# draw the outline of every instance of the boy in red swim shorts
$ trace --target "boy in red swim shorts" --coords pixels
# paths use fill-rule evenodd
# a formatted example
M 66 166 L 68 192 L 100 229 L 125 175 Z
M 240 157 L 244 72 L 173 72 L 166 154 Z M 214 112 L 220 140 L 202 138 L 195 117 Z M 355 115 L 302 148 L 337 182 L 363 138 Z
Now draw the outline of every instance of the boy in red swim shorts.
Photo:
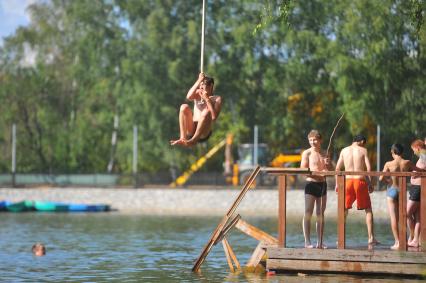
M 378 242 L 374 236 L 374 230 L 373 215 L 369 193 L 372 193 L 374 189 L 371 185 L 370 176 L 356 175 L 348 175 L 346 178 L 345 193 L 346 197 L 345 201 L 346 215 L 348 209 L 352 208 L 352 206 L 355 200 L 357 201 L 357 210 L 365 210 L 366 214 L 366 221 L 368 233 L 368 244 L 377 244 Z M 365 149 L 366 138 L 360 134 L 354 137 L 353 142 L 350 146 L 346 147 L 341 151 L 336 167 L 336 171 L 341 171 L 343 165 L 345 170 L 346 171 L 371 171 L 371 166 L 368 157 L 366 147 Z M 336 190 L 337 188 L 337 180 L 336 182 Z
M 352 179 L 347 177 L 346 181 L 345 204 L 345 209 L 351 209 L 354 202 L 357 201 L 357 210 L 371 209 L 371 202 L 369 194 L 369 185 L 365 180 L 361 179 Z

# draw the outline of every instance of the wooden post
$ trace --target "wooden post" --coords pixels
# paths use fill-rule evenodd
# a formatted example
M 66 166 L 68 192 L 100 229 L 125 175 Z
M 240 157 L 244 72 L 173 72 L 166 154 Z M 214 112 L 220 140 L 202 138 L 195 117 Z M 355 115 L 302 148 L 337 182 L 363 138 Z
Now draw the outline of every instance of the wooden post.
M 263 256 L 265 255 L 266 251 L 265 247 L 264 246 L 264 242 L 260 241 L 259 243 L 252 254 L 246 265 L 246 267 L 256 268 L 260 262 Z
M 237 268 L 237 270 L 241 268 L 240 264 L 235 255 L 229 243 L 226 238 L 223 238 L 222 243 L 224 249 L 228 264 L 232 273 L 233 272 L 235 271 L 233 264 L 234 265 L 235 263 L 235 267 Z
M 214 244 L 215 245 L 222 240 L 231 229 L 240 221 L 241 217 L 238 213 L 234 218 L 230 220 L 226 226 L 225 226 L 217 239 Z
M 224 239 L 225 243 L 228 249 L 228 251 L 234 264 L 237 269 L 237 270 L 241 268 L 240 264 L 236 257 L 236 256 L 231 247 L 229 243 L 226 239 L 225 237 Z
M 406 183 L 406 177 L 399 177 L 400 190 L 399 197 L 399 221 L 398 225 L 399 243 L 399 250 L 404 251 L 408 250 L 407 249 L 407 239 L 406 235 L 407 231 L 407 204 Z
M 281 247 L 286 247 L 286 175 L 280 175 L 278 178 L 279 190 L 279 194 L 278 199 L 279 197 L 278 214 L 278 246 Z
M 337 210 L 338 217 L 337 221 L 338 239 L 338 243 L 337 248 L 340 249 L 345 249 L 346 244 L 345 243 L 345 176 L 343 175 L 337 175 L 338 198 L 338 212 Z
M 421 180 L 421 188 L 420 209 L 420 235 L 421 249 L 422 251 L 426 251 L 426 177 L 422 177 Z
M 222 243 L 224 250 L 227 261 L 229 267 L 231 272 L 234 272 L 235 271 L 233 265 L 230 254 L 228 248 L 226 241 L 227 242 L 226 238 L 225 237 L 222 241 Z

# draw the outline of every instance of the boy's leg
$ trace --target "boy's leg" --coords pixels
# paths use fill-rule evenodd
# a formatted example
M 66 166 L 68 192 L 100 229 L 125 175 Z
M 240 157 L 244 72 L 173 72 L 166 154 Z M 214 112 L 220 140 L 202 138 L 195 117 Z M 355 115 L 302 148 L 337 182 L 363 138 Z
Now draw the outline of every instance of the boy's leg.
M 212 120 L 210 112 L 206 109 L 204 110 L 203 110 L 200 116 L 200 120 L 198 122 L 197 127 L 194 134 L 191 139 L 187 141 L 187 145 L 192 145 L 196 143 L 201 137 L 201 135 L 207 131 L 211 126 Z
M 311 244 L 310 237 L 310 231 L 311 219 L 315 203 L 315 196 L 309 194 L 305 194 L 305 211 L 302 224 L 303 226 L 303 230 L 305 241 L 305 248 L 314 248 Z
M 414 216 L 414 235 L 413 239 L 409 245 L 416 248 L 420 246 L 420 209 L 420 205 L 418 205 L 418 209 L 415 211 Z
M 212 99 L 213 103 L 213 107 L 215 111 L 215 113 L 220 113 L 221 110 L 222 100 L 220 96 L 213 96 Z
M 411 245 L 411 241 L 414 239 L 415 221 L 416 202 L 412 201 L 413 200 L 408 200 L 407 205 L 407 225 L 409 228 L 409 233 L 408 242 L 407 242 L 409 246 Z
M 371 201 L 369 194 L 369 190 L 367 182 L 364 180 L 354 180 L 354 188 L 356 196 L 357 205 L 358 209 L 364 209 L 366 213 L 366 223 L 368 234 L 368 245 L 372 245 L 380 243 L 375 239 L 374 232 L 374 222 Z
M 182 104 L 180 108 L 179 114 L 179 118 L 180 136 L 178 140 L 174 140 L 170 141 L 171 145 L 181 144 L 182 142 L 186 140 L 188 134 L 192 134 L 194 132 L 194 128 L 193 115 L 190 106 L 187 104 Z
M 326 248 L 323 244 L 324 222 L 325 224 L 324 215 L 327 199 L 327 195 L 325 195 L 319 198 L 316 198 L 316 213 L 317 219 L 316 226 L 317 236 L 318 238 L 316 247 L 319 248 Z
M 379 242 L 375 239 L 374 234 L 374 224 L 373 213 L 371 208 L 367 209 L 365 209 L 366 215 L 366 221 L 368 236 L 368 244 L 371 245 L 378 244 Z
M 398 225 L 398 212 L 399 214 L 398 207 L 398 202 L 393 199 L 389 197 L 387 197 L 388 211 L 389 211 L 391 226 L 392 232 L 395 240 L 394 245 L 389 248 L 394 249 L 398 249 L 399 247 Z

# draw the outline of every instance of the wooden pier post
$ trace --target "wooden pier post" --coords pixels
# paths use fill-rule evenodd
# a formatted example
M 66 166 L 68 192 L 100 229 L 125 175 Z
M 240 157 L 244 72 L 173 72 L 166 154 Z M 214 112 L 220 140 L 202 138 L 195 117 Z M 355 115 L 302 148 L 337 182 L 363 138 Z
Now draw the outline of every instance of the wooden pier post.
M 337 212 L 338 214 L 337 219 L 338 241 L 337 248 L 340 249 L 345 249 L 346 245 L 345 240 L 345 234 L 346 230 L 345 221 L 345 175 L 337 175 L 338 198 L 338 207 Z
M 420 235 L 421 241 L 420 239 L 421 245 L 421 250 L 426 253 L 426 177 L 422 177 L 421 180 L 421 188 L 420 209 Z
M 404 251 L 408 250 L 407 249 L 407 235 L 406 237 L 407 229 L 407 202 L 406 177 L 399 177 L 400 190 L 398 203 L 399 205 L 399 221 L 398 225 L 399 243 L 399 250 Z
M 235 267 L 238 271 L 241 267 L 240 268 L 240 264 L 235 255 L 229 243 L 226 238 L 222 238 L 222 243 L 229 268 L 230 268 L 231 272 L 235 272 L 234 266 L 233 266 L 235 263 Z
M 281 247 L 286 247 L 286 186 L 286 179 L 287 175 L 279 175 L 278 177 L 279 193 L 278 197 L 279 201 L 278 210 L 278 246 Z

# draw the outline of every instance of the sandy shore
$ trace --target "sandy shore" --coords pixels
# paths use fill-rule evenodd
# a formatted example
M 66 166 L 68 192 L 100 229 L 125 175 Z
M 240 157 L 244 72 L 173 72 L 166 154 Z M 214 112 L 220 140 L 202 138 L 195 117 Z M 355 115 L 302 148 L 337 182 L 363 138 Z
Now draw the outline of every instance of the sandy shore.
M 25 200 L 93 204 L 108 204 L 115 210 L 126 213 L 177 215 L 224 215 L 227 211 L 239 193 L 239 189 L 195 189 L 145 188 L 141 189 L 121 188 L 114 189 L 109 188 L 0 188 L 0 200 L 18 201 Z M 256 189 L 248 192 L 236 211 L 242 215 L 276 216 L 278 208 L 278 191 L 273 189 L 268 190 Z M 287 215 L 303 215 L 304 209 L 304 195 L 302 190 L 288 190 Z M 374 213 L 376 217 L 387 217 L 386 191 L 378 191 L 371 194 Z M 326 216 L 336 217 L 337 212 L 336 194 L 329 190 L 327 203 Z M 364 217 L 364 212 L 355 210 L 354 214 L 360 217 Z

